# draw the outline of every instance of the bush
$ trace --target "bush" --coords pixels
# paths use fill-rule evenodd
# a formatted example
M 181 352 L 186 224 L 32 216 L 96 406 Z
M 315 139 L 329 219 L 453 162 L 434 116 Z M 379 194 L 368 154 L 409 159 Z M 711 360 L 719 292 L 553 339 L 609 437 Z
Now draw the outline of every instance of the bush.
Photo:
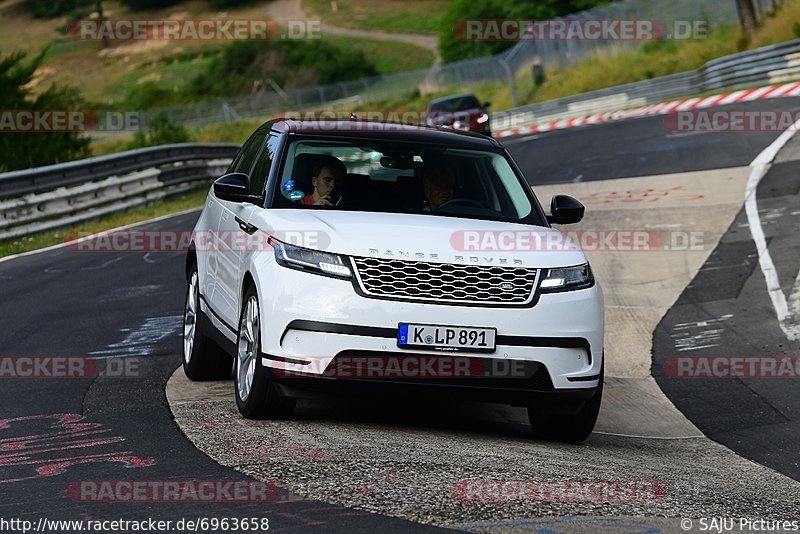
M 486 56 L 496 54 L 514 44 L 509 42 L 489 41 L 465 40 L 459 30 L 463 29 L 466 20 L 477 19 L 499 19 L 507 16 L 507 7 L 502 0 L 475 1 L 471 0 L 451 0 L 441 17 L 439 39 L 439 48 L 442 59 L 444 63 L 470 58 Z
M 150 109 L 156 107 L 163 107 L 177 102 L 179 94 L 172 90 L 164 87 L 153 81 L 148 81 L 141 84 L 136 84 L 129 88 L 125 95 L 123 108 L 134 110 L 139 110 Z
M 25 0 L 25 6 L 35 17 L 42 18 L 54 18 L 68 13 L 76 9 L 79 4 L 79 0 Z
M 182 0 L 119 0 L 119 3 L 135 11 L 140 10 L 149 10 L 170 7 L 180 2 Z
M 227 8 L 236 7 L 252 3 L 256 0 L 207 0 L 209 4 L 216 8 Z
M 137 132 L 133 140 L 128 146 L 129 149 L 133 149 L 151 146 L 155 146 L 167 144 L 187 142 L 191 141 L 191 137 L 185 128 L 180 124 L 171 122 L 166 114 L 162 112 L 157 114 L 149 120 L 147 133 Z
M 0 134 L 0 172 L 4 172 L 62 162 L 89 156 L 89 139 L 84 137 L 78 132 L 21 132 L 7 131 Z M 85 103 L 74 88 L 52 86 L 33 99 L 26 86 L 30 83 L 47 50 L 29 63 L 24 63 L 25 53 L 21 52 L 0 57 L 0 109 L 9 112 L 24 110 L 78 110 L 85 109 Z
M 338 82 L 377 75 L 377 69 L 361 51 L 347 51 L 320 40 L 307 41 L 251 41 L 231 43 L 224 48 L 221 54 L 213 58 L 206 70 L 193 79 L 186 92 L 195 96 L 224 96 L 249 93 L 255 82 L 269 79 L 286 89 Z
M 509 41 L 490 41 L 464 40 L 459 30 L 463 29 L 466 20 L 494 19 L 545 20 L 587 9 L 610 2 L 610 0 L 519 0 L 512 1 L 501 0 L 450 0 L 441 18 L 439 36 L 439 48 L 443 62 L 452 62 L 460 60 L 497 54 L 516 43 Z

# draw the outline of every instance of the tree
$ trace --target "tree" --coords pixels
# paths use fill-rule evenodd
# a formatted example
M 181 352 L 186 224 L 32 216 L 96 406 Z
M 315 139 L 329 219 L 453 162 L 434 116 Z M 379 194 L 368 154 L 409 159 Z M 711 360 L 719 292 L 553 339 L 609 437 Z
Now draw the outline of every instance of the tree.
M 515 44 L 513 41 L 467 39 L 465 25 L 469 21 L 508 19 L 526 21 L 533 20 L 542 21 L 592 8 L 609 2 L 609 0 L 450 0 L 441 18 L 439 37 L 439 49 L 444 62 L 449 62 L 497 54 Z
M 13 115 L 21 111 L 80 111 L 85 108 L 85 103 L 75 88 L 52 86 L 37 96 L 33 97 L 28 87 L 43 59 L 46 50 L 30 62 L 23 61 L 27 54 L 20 52 L 0 57 L 0 110 Z M 90 156 L 89 139 L 74 131 L 0 131 L 0 172 L 52 164 Z
M 507 14 L 507 8 L 501 0 L 476 1 L 472 0 L 452 0 L 447 6 L 441 18 L 439 36 L 439 49 L 443 62 L 447 63 L 464 59 L 492 55 L 498 53 L 512 45 L 512 42 L 502 41 L 496 41 L 470 40 L 465 37 L 465 26 L 468 20 L 487 20 L 504 18 Z
M 52 18 L 61 16 L 74 10 L 79 6 L 79 0 L 26 0 L 24 5 L 36 18 Z
M 748 38 L 748 39 L 752 39 L 755 35 L 757 24 L 757 20 L 755 11 L 752 0 L 736 0 L 736 4 L 741 26 Z
M 136 133 L 133 141 L 129 144 L 128 148 L 131 149 L 168 144 L 179 143 L 191 141 L 191 137 L 182 124 L 172 122 L 165 112 L 159 112 L 153 117 L 149 121 L 147 133 L 139 132 Z
M 134 11 L 159 9 L 173 6 L 181 0 L 120 0 L 119 2 Z
M 192 81 L 186 91 L 188 95 L 200 97 L 248 94 L 256 82 L 270 80 L 287 89 L 347 81 L 377 75 L 377 68 L 362 52 L 345 49 L 323 40 L 302 41 L 235 41 L 224 46 L 219 54 Z

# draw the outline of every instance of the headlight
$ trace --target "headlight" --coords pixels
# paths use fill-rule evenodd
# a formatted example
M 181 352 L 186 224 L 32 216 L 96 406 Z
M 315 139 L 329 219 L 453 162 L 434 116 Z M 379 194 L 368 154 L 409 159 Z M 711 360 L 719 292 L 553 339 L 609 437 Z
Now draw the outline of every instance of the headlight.
M 304 248 L 281 242 L 274 238 L 270 237 L 269 242 L 274 248 L 276 262 L 285 267 L 338 278 L 352 278 L 351 270 L 345 263 L 345 256 Z
M 571 267 L 548 269 L 540 285 L 542 292 L 555 292 L 576 290 L 591 287 L 594 283 L 594 279 L 589 264 L 585 264 Z
M 489 115 L 484 113 L 476 119 L 476 122 L 480 124 L 482 124 L 489 120 Z

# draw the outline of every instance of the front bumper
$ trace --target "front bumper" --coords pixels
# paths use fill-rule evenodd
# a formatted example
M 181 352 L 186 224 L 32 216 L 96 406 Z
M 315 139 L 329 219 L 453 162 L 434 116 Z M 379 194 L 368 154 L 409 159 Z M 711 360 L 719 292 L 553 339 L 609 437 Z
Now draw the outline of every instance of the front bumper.
M 277 369 L 267 369 L 273 376 L 278 392 L 282 395 L 299 398 L 317 398 L 329 394 L 359 397 L 369 396 L 397 399 L 422 400 L 442 398 L 497 403 L 526 407 L 534 406 L 540 411 L 551 413 L 573 414 L 578 412 L 586 401 L 590 400 L 595 394 L 598 386 L 564 389 L 544 388 L 540 377 L 535 376 L 528 380 L 515 379 L 516 383 L 512 383 L 512 379 L 485 380 L 479 379 L 440 379 L 428 380 L 384 378 L 338 378 L 303 376 L 297 374 L 289 379 Z
M 337 372 L 330 373 L 342 359 L 357 353 L 375 358 L 392 357 L 401 362 L 406 358 L 428 358 L 443 355 L 438 352 L 396 348 L 398 323 L 439 324 L 497 328 L 496 351 L 490 354 L 448 353 L 451 357 L 466 359 L 475 364 L 488 359 L 490 367 L 508 368 L 514 365 L 537 364 L 550 380 L 532 385 L 523 381 L 491 385 L 473 375 L 449 384 L 437 377 L 426 376 L 413 386 L 426 391 L 436 385 L 454 391 L 474 391 L 481 389 L 502 397 L 501 390 L 524 394 L 577 391 L 588 395 L 597 387 L 602 367 L 604 322 L 602 293 L 598 285 L 582 290 L 541 295 L 534 306 L 527 308 L 489 308 L 480 306 L 427 304 L 368 298 L 357 294 L 351 281 L 310 274 L 285 268 L 265 259 L 256 269 L 263 318 L 261 324 L 262 364 L 279 374 L 279 381 L 290 387 L 298 387 L 302 380 L 316 378 L 323 382 L 357 382 L 365 386 L 372 382 L 410 387 L 415 377 L 386 377 L 376 380 L 371 376 L 342 376 Z M 514 375 L 524 380 L 530 376 Z

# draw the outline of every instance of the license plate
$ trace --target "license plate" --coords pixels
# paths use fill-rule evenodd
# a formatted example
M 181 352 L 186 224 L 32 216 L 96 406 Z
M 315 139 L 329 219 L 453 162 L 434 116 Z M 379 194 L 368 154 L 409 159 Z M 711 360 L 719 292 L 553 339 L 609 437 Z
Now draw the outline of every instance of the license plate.
M 495 346 L 496 328 L 463 327 L 453 326 L 400 323 L 398 327 L 398 337 L 397 346 L 401 348 L 446 351 L 495 352 Z

